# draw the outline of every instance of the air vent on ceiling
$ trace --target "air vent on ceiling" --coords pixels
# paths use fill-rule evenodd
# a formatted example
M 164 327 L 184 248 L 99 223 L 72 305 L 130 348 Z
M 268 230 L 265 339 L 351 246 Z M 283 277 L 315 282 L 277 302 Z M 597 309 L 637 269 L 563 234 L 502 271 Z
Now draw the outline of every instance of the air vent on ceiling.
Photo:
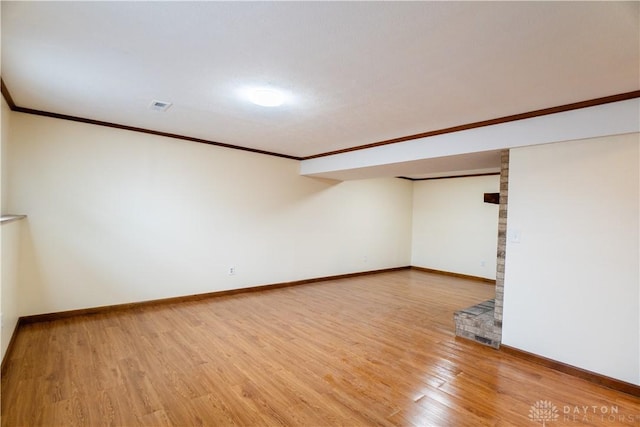
M 165 111 L 173 104 L 170 102 L 161 101 L 157 100 L 153 100 L 151 103 L 149 108 L 153 110 L 160 111 Z

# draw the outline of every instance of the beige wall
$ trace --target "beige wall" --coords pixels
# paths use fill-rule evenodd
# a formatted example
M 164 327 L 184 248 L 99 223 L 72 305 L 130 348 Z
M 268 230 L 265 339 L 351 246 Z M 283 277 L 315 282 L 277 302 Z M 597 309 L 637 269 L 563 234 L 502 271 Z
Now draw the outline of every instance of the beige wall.
M 0 225 L 1 241 L 1 255 L 2 264 L 0 277 L 1 283 L 1 301 L 2 319 L 0 343 L 1 354 L 0 358 L 3 358 L 12 335 L 17 325 L 19 314 L 18 310 L 20 289 L 18 279 L 20 237 L 23 225 L 23 221 L 15 221 Z
M 1 120 L 0 131 L 2 143 L 0 149 L 0 175 L 1 179 L 0 186 L 1 191 L 0 202 L 0 210 L 2 214 L 6 214 L 8 191 L 8 181 L 6 177 L 8 169 L 6 163 L 8 158 L 7 153 L 9 137 L 10 121 L 11 111 L 3 96 L 0 96 L 1 102 L 1 114 L 0 112 Z
M 201 293 L 309 278 L 410 265 L 412 183 L 398 178 L 337 183 L 299 176 L 296 161 L 126 131 L 18 113 L 13 113 L 11 133 L 10 188 L 9 210 L 29 215 L 22 240 L 19 315 L 33 314 Z M 229 267 L 235 267 L 236 275 L 228 275 Z
M 29 214 L 29 219 L 2 227 L 2 350 L 3 354 L 18 316 L 200 293 L 413 264 L 424 267 L 494 278 L 498 206 L 482 203 L 482 193 L 498 191 L 498 176 L 416 182 L 394 179 L 333 182 L 301 177 L 295 161 L 61 120 L 9 112 L 3 102 L 2 131 L 3 183 L 4 212 Z M 635 384 L 640 383 L 639 198 L 639 134 L 512 149 L 509 213 L 510 236 L 518 230 L 521 242 L 508 242 L 503 343 Z M 236 275 L 227 274 L 230 267 L 236 268 Z
M 0 346 L 0 358 L 3 358 L 17 323 L 19 315 L 18 310 L 18 257 L 21 227 L 21 221 L 0 224 L 0 314 L 1 323 Z M 0 163 L 4 165 L 9 136 L 10 120 L 13 115 L 9 109 L 3 97 L 2 99 L 1 122 L 1 145 L 0 152 L 2 156 Z M 3 201 L 6 195 L 5 189 L 8 181 L 6 176 L 8 169 L 4 166 L 0 175 L 2 177 Z M 6 213 L 5 204 L 3 203 L 1 212 Z
M 494 279 L 496 272 L 498 205 L 483 203 L 483 193 L 499 192 L 499 176 L 487 176 L 420 181 L 414 182 L 413 209 L 412 265 L 422 267 Z
M 640 303 L 639 250 L 640 134 L 626 135 L 567 142 L 511 150 L 503 330 L 503 344 L 632 383 L 640 385 Z

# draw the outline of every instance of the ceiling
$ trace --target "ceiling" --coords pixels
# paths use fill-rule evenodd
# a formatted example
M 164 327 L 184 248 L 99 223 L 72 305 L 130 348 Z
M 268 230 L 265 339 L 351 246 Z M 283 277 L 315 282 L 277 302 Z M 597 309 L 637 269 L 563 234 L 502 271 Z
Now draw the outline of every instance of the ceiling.
M 395 138 L 637 90 L 640 90 L 640 2 L 18 2 L 2 1 L 2 79 L 18 107 L 152 130 L 302 158 Z M 285 90 L 289 99 L 282 107 L 266 108 L 248 103 L 238 92 L 249 86 L 271 86 Z M 396 174 L 418 177 L 427 173 L 444 174 L 449 163 L 460 169 L 477 169 L 489 156 L 480 155 L 476 166 L 473 157 L 418 164 Z M 174 103 L 165 113 L 148 108 L 153 99 Z

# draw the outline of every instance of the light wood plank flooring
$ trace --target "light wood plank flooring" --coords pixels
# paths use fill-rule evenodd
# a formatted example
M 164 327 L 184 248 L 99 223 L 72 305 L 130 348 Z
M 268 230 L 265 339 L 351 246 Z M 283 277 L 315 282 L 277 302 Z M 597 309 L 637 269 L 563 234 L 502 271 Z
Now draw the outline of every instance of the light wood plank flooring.
M 183 303 L 135 309 L 26 325 L 20 330 L 2 383 L 1 426 L 141 426 L 243 426 L 266 425 L 307 426 L 388 426 L 392 425 L 423 426 L 543 425 L 529 420 L 531 405 L 544 399 L 558 408 L 558 421 L 547 422 L 547 426 L 574 425 L 640 425 L 640 400 L 453 336 L 453 311 L 493 297 L 492 285 L 405 269 L 401 271 Z M 600 409 L 575 415 L 574 407 L 595 406 Z M 602 414 L 602 408 L 616 408 L 616 416 Z

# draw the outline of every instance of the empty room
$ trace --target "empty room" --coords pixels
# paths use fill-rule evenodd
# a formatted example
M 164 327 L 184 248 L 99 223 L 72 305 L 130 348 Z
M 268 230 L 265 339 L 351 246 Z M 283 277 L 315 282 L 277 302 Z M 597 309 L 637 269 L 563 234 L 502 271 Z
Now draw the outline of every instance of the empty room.
M 30 2 L 1 1 L 1 326 L 1 426 L 604 426 L 640 426 L 640 2 Z

